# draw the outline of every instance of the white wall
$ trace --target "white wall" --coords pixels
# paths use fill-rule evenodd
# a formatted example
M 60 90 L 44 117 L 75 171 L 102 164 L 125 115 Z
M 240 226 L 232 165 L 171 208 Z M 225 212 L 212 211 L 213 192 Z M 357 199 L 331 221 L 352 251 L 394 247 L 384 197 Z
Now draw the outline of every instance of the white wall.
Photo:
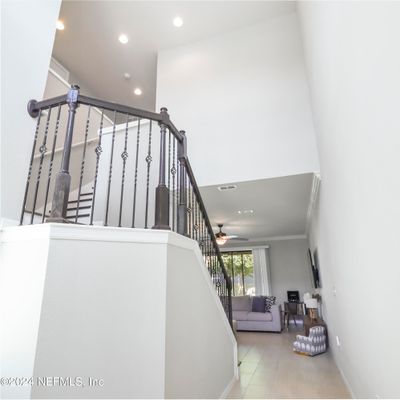
M 314 133 L 297 19 L 296 14 L 288 14 L 251 27 L 182 47 L 161 51 L 158 56 L 157 87 L 157 107 L 166 106 L 176 126 L 187 131 L 189 156 L 200 186 L 314 172 L 319 170 Z
M 229 245 L 229 248 L 223 248 L 222 251 L 234 251 L 238 249 L 242 250 L 247 249 L 251 250 L 254 247 L 259 247 L 264 246 L 269 248 L 269 257 L 271 277 L 271 295 L 277 296 L 277 303 L 282 305 L 287 299 L 287 290 L 299 290 L 301 300 L 304 293 L 309 292 L 313 290 L 313 285 L 310 272 L 310 265 L 308 259 L 308 242 L 306 238 L 303 238 L 296 238 L 277 240 L 271 240 L 267 242 L 253 243 L 247 246 L 243 246 L 243 244 L 233 245 Z
M 2 337 L 2 372 L 4 376 L 67 377 L 86 386 L 61 385 L 57 384 L 42 386 L 33 381 L 31 398 L 163 398 L 170 394 L 179 394 L 183 397 L 217 398 L 228 391 L 237 374 L 236 341 L 215 291 L 196 242 L 169 231 L 163 231 L 83 226 L 68 224 L 42 224 L 28 226 L 3 228 L 0 238 L 1 264 L 2 304 L 9 304 L 6 310 L 2 310 L 2 322 L 5 328 Z M 6 387 L 4 394 L 12 398 L 30 398 L 31 385 Z M 89 386 L 88 377 L 104 380 L 103 386 Z M 191 317 L 198 322 L 196 327 L 187 324 Z M 184 385 L 189 370 L 192 381 Z
M 309 292 L 313 290 L 312 283 L 310 276 L 310 268 L 308 260 L 308 243 L 306 239 L 291 239 L 289 240 L 276 240 L 269 242 L 269 253 L 271 269 L 271 278 L 272 294 L 277 297 L 277 303 L 282 305 L 287 299 L 287 290 L 298 290 L 300 295 L 301 301 L 304 293 Z
M 55 22 L 58 16 L 61 0 L 14 1 L 10 0 L 2 0 L 1 5 L 1 111 L 2 116 L 1 125 L 1 159 L 0 188 L 1 193 L 0 208 L 0 219 L 18 220 L 22 204 L 24 188 L 35 127 L 35 123 L 28 114 L 26 110 L 27 102 L 33 98 L 40 100 L 43 96 L 55 32 Z
M 166 320 L 167 337 L 166 346 L 166 398 L 217 398 L 226 397 L 235 380 L 237 363 L 236 342 L 222 306 L 210 279 L 208 270 L 204 265 L 200 251 L 194 252 L 189 249 L 171 246 L 168 250 L 167 309 Z M 207 285 L 197 283 L 206 281 Z M 217 365 L 218 373 L 214 373 Z
M 400 2 L 299 2 L 298 6 L 304 44 L 321 168 L 321 190 L 310 237 L 313 248 L 318 248 L 323 288 L 322 296 L 325 302 L 333 354 L 356 398 L 400 398 L 399 368 L 400 350 L 398 343 L 399 320 L 396 315 L 400 277 L 398 245 L 399 239 L 400 207 L 399 172 L 400 124 L 398 106 L 400 102 L 400 57 L 398 41 L 400 34 Z M 341 347 L 336 346 L 335 335 L 340 337 Z

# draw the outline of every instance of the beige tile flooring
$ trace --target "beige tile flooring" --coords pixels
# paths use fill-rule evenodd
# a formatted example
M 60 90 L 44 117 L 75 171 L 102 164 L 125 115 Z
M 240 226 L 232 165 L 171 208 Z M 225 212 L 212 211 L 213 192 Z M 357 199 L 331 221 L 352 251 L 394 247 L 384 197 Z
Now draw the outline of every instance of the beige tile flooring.
M 329 351 L 323 354 L 313 357 L 309 357 L 293 353 L 292 346 L 295 336 L 301 332 L 291 327 L 289 332 L 285 331 L 280 334 L 276 333 L 252 332 L 237 332 L 239 361 L 242 361 L 240 368 L 240 381 L 236 383 L 227 398 L 351 398 Z

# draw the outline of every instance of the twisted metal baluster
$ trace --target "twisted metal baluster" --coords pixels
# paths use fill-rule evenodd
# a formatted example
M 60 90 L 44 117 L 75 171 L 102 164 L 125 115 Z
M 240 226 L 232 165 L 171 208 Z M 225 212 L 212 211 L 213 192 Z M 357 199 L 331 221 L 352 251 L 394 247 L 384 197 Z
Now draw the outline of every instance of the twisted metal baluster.
M 24 217 L 27 198 L 28 193 L 29 189 L 33 163 L 37 140 L 40 127 L 41 115 L 42 111 L 43 110 L 39 109 L 38 117 L 34 138 L 32 152 L 31 154 L 29 167 L 27 179 L 24 196 L 20 220 L 20 225 L 23 225 L 23 221 Z
M 50 184 L 51 180 L 53 165 L 55 152 L 56 144 L 58 136 L 59 123 L 61 110 L 61 104 L 59 104 L 57 113 L 56 122 L 53 141 L 52 147 L 52 151 L 49 166 L 48 180 L 47 182 L 45 199 L 44 204 L 44 209 L 42 219 L 42 224 L 44 221 L 45 217 L 48 198 Z
M 45 131 L 41 147 L 40 146 L 39 150 L 41 154 L 40 156 L 39 167 L 36 182 L 36 184 L 32 209 L 31 219 L 30 224 L 33 224 L 34 217 L 37 199 L 40 184 L 40 180 L 43 166 L 43 161 L 47 150 L 46 146 L 48 134 L 50 118 L 51 118 L 51 112 L 52 108 L 49 108 L 45 127 Z
M 116 126 L 116 110 L 114 110 L 113 121 L 112 141 L 111 145 L 110 164 L 109 169 L 108 184 L 107 191 L 106 208 L 105 221 L 104 226 L 108 226 L 109 201 L 110 199 L 111 182 L 112 178 L 113 161 L 114 147 L 115 142 Z
M 79 185 L 78 192 L 76 208 L 75 221 L 76 224 L 78 219 L 80 201 L 82 185 L 84 172 L 85 164 L 85 160 L 87 144 L 88 133 L 89 131 L 90 117 L 91 107 L 89 104 L 85 130 L 84 143 L 82 155 L 81 166 Z
M 175 182 L 177 170 L 176 165 L 177 160 L 176 157 L 177 157 L 176 150 L 176 140 L 173 136 L 172 163 L 171 173 L 172 175 L 172 230 L 175 231 L 176 226 L 175 215 L 176 217 L 177 201 L 177 194 L 175 190 L 176 188 L 176 182 Z
M 147 169 L 146 188 L 146 192 L 145 213 L 145 229 L 148 229 L 148 209 L 149 203 L 148 205 L 149 195 L 149 188 L 150 174 L 150 170 L 152 159 L 151 153 L 152 135 L 152 122 L 150 119 L 149 132 L 149 133 L 148 153 L 146 157 Z
M 189 229 L 188 234 L 189 232 L 189 236 L 192 240 L 194 238 L 193 233 L 194 232 L 193 227 L 193 191 L 189 178 L 188 179 L 188 185 L 189 191 L 188 202 L 189 206 L 188 208 L 189 216 L 188 221 L 189 219 Z
M 121 227 L 122 213 L 123 203 L 124 191 L 125 181 L 126 165 L 126 161 L 128 157 L 127 147 L 128 139 L 128 130 L 129 118 L 129 114 L 127 114 L 125 133 L 124 147 L 124 151 L 121 153 L 121 157 L 123 161 L 122 175 L 121 180 L 121 188 L 120 201 L 119 220 L 118 227 Z
M 99 166 L 99 162 L 100 156 L 102 152 L 102 146 L 101 148 L 102 138 L 103 125 L 104 115 L 104 109 L 102 109 L 100 125 L 99 136 L 98 144 L 95 150 L 96 156 L 96 162 L 95 173 L 93 191 L 92 205 L 91 210 L 90 221 L 90 225 L 93 225 L 93 221 L 95 205 L 96 195 L 97 186 L 97 182 Z
M 136 202 L 137 188 L 138 168 L 139 153 L 140 135 L 140 125 L 141 121 L 139 118 L 138 121 L 137 139 L 136 148 L 136 157 L 135 164 L 134 185 L 133 203 L 132 224 L 132 228 L 135 228 L 135 220 Z

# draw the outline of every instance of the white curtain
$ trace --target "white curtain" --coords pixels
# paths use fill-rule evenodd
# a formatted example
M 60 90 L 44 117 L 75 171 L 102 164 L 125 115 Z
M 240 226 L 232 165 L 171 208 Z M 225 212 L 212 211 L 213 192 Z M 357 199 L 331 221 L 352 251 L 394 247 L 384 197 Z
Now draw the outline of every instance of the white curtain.
M 256 248 L 252 250 L 253 256 L 254 269 L 255 287 L 255 295 L 272 295 L 271 286 L 271 273 L 269 259 L 269 248 Z

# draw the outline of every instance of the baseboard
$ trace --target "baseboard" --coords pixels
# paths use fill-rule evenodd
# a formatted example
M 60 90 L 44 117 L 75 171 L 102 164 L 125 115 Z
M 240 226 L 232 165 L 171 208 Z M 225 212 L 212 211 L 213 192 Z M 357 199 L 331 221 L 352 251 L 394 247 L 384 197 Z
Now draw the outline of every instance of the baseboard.
M 224 390 L 219 398 L 222 399 L 226 399 L 229 394 L 231 391 L 234 385 L 238 379 L 234 376 L 231 381 Z
M 342 370 L 335 361 L 337 368 L 338 368 L 342 378 L 350 394 L 351 398 L 356 398 L 350 385 L 345 375 Z

